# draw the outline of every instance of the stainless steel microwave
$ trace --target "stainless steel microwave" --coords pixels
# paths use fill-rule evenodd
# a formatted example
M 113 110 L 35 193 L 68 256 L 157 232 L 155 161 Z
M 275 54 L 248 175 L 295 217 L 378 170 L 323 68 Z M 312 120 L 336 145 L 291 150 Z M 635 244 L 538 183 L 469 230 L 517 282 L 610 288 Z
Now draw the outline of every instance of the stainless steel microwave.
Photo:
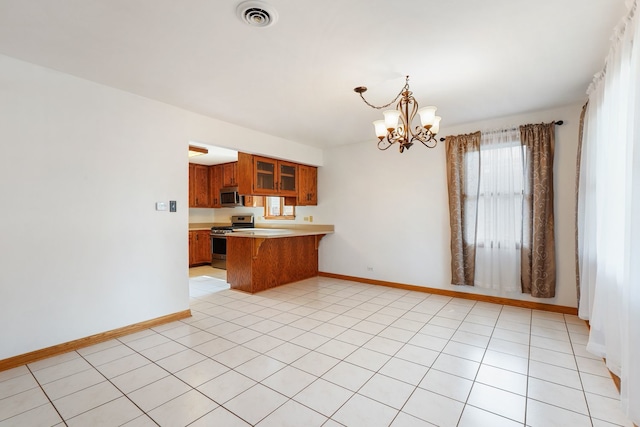
M 237 187 L 225 187 L 220 190 L 220 201 L 222 207 L 229 207 L 244 206 L 244 196 L 240 195 Z

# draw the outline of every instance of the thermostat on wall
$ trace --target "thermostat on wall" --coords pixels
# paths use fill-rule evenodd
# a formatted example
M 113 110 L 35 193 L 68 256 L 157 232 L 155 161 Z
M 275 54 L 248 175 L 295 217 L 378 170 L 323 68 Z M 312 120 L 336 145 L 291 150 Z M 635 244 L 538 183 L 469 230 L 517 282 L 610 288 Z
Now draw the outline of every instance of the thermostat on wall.
M 167 209 L 166 202 L 156 202 L 155 206 L 157 211 L 166 211 Z

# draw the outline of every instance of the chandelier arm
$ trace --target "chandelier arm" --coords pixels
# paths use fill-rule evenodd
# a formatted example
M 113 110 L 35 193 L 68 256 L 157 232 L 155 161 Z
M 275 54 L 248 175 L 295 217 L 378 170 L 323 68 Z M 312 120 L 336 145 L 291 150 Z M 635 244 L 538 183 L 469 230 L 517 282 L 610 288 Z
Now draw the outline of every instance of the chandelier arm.
M 391 147 L 394 143 L 395 141 L 391 142 L 388 137 L 387 135 L 386 141 L 385 140 L 384 138 L 379 140 L 378 145 L 378 149 L 382 151 L 386 150 Z M 388 144 L 385 148 L 383 142 L 385 142 L 387 142 Z

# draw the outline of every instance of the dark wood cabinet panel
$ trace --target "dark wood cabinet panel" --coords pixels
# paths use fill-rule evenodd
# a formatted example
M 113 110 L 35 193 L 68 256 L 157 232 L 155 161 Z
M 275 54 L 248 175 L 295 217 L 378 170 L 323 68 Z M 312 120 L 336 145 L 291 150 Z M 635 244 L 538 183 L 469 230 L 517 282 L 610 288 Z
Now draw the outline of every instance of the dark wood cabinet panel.
M 317 168 L 312 166 L 302 165 L 298 165 L 298 188 L 297 205 L 304 206 L 317 205 Z
M 237 162 L 232 162 L 230 163 L 222 164 L 222 187 L 234 187 L 238 185 L 237 180 Z
M 189 267 L 194 266 L 208 264 L 211 262 L 211 255 L 210 230 L 194 230 L 189 232 Z
M 189 166 L 189 207 L 210 207 L 211 204 L 210 199 L 209 167 L 205 165 L 194 164 L 190 163 Z
M 210 185 L 210 190 L 211 208 L 221 208 L 220 194 L 220 190 L 222 186 L 223 170 L 222 165 L 214 165 L 210 167 L 209 171 Z

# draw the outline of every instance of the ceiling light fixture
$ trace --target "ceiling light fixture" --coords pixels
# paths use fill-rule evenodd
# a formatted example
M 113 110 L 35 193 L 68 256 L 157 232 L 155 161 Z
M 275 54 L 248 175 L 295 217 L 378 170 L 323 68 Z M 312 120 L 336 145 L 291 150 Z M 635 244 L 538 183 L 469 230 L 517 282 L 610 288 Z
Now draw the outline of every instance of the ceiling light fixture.
M 189 145 L 189 158 L 201 155 L 208 154 L 208 149 L 201 147 L 193 146 Z
M 418 104 L 409 88 L 409 76 L 406 76 L 406 82 L 403 88 L 394 100 L 382 106 L 374 106 L 365 99 L 363 94 L 368 89 L 363 86 L 357 87 L 353 90 L 359 94 L 363 101 L 369 106 L 376 109 L 383 109 L 398 101 L 395 110 L 383 110 L 384 120 L 378 120 L 373 122 L 376 134 L 379 139 L 378 149 L 385 150 L 398 142 L 400 153 L 412 146 L 416 139 L 429 148 L 434 148 L 437 144 L 436 134 L 438 133 L 441 117 L 435 115 L 437 108 L 433 106 L 429 106 L 418 109 Z M 421 126 L 416 126 L 414 131 L 411 127 L 416 113 L 420 115 Z

